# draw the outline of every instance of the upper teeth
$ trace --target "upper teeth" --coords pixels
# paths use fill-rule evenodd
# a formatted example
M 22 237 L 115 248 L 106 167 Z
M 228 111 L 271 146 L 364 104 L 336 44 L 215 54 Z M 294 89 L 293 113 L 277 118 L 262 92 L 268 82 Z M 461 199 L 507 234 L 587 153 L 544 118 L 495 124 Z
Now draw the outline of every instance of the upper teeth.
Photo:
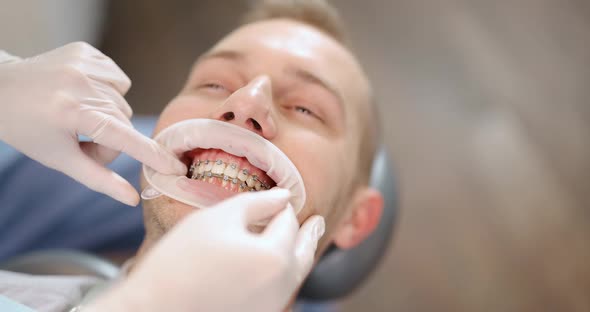
M 211 171 L 214 174 L 223 174 L 226 166 L 221 160 L 218 160 L 213 167 Z
M 238 169 L 237 164 L 233 163 L 228 165 L 219 159 L 215 161 L 205 160 L 204 161 L 198 160 L 193 163 L 190 167 L 188 177 L 189 175 L 192 179 L 217 178 L 223 179 L 222 180 L 223 185 L 227 185 L 229 181 L 234 184 L 238 184 L 238 180 L 242 182 L 240 186 L 240 191 L 258 191 L 262 189 L 270 189 L 270 186 L 259 180 L 257 175 L 249 175 L 249 171 L 246 169 Z
M 240 170 L 237 176 L 238 179 L 242 181 L 246 181 L 246 180 L 248 177 L 248 173 L 247 169 L 242 169 L 244 170 Z
M 204 171 L 210 171 L 212 170 L 213 164 L 211 161 L 207 160 L 205 162 Z
M 224 175 L 229 177 L 233 179 L 234 177 L 235 179 L 238 175 L 238 171 L 237 166 L 236 164 L 231 164 L 231 165 L 226 167 L 224 172 L 223 173 Z

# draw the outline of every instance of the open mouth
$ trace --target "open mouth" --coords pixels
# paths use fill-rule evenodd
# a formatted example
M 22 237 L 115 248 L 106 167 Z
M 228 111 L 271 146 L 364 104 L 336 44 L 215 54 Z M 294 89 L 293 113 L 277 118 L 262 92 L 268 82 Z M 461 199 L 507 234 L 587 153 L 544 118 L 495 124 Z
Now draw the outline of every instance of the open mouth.
M 205 208 L 213 205 L 240 192 L 252 192 L 268 190 L 276 186 L 291 191 L 291 204 L 297 214 L 303 208 L 306 198 L 306 194 L 302 177 L 294 164 L 277 146 L 259 135 L 241 127 L 225 122 L 209 119 L 191 119 L 176 123 L 163 130 L 154 139 L 177 155 L 189 168 L 185 176 L 164 175 L 144 165 L 144 176 L 151 187 L 159 193 L 194 207 Z
M 220 187 L 228 191 L 236 193 L 243 192 L 253 192 L 263 190 L 268 190 L 278 184 L 262 170 L 251 164 L 246 157 L 239 157 L 219 149 L 206 149 L 198 148 L 185 153 L 184 156 L 190 163 L 189 169 L 187 175 L 190 179 L 203 181 Z

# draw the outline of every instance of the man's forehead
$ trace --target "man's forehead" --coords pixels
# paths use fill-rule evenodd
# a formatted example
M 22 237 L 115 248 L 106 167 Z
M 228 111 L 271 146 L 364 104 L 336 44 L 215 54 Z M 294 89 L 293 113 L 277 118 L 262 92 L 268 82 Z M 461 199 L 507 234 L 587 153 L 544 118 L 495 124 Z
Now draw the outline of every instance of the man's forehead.
M 287 52 L 293 56 L 297 56 L 303 58 L 314 59 L 321 58 L 327 53 L 332 54 L 340 52 L 336 46 L 338 43 L 330 37 L 312 27 L 302 23 L 286 19 L 273 19 L 247 24 L 238 28 L 223 38 L 212 50 L 231 48 L 236 48 L 236 45 L 247 48 L 256 46 L 260 48 L 265 48 L 279 52 Z

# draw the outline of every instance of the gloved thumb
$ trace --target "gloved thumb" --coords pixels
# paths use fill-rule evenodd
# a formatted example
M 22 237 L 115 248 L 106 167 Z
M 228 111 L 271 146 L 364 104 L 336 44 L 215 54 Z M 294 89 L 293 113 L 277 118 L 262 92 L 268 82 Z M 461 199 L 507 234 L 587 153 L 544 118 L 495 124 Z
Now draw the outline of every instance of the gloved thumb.
M 314 262 L 314 258 L 319 239 L 322 237 L 325 231 L 325 222 L 323 216 L 316 215 L 307 219 L 298 231 L 295 247 L 295 253 L 297 261 L 297 268 L 296 266 L 298 282 L 302 282 L 309 273 L 310 272 Z

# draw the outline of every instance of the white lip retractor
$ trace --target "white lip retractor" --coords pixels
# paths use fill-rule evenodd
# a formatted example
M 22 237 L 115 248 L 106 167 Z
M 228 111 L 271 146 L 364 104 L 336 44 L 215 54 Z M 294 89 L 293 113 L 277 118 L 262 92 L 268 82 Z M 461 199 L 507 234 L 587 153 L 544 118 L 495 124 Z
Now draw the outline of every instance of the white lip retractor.
M 239 157 L 244 157 L 254 166 L 265 172 L 271 178 L 275 181 L 278 187 L 290 190 L 291 194 L 290 202 L 296 214 L 300 212 L 304 205 L 306 196 L 303 180 L 297 168 L 281 150 L 269 141 L 254 132 L 232 124 L 211 119 L 191 119 L 173 124 L 158 134 L 154 139 L 174 153 L 179 159 L 186 152 L 197 148 L 206 149 L 219 149 Z M 142 170 L 149 185 L 141 194 L 143 199 L 148 200 L 164 195 L 186 204 L 199 208 L 206 208 L 224 199 L 218 198 L 204 188 L 201 190 L 197 188 L 187 189 L 187 182 L 191 180 L 185 176 L 167 175 L 162 174 L 145 165 Z

